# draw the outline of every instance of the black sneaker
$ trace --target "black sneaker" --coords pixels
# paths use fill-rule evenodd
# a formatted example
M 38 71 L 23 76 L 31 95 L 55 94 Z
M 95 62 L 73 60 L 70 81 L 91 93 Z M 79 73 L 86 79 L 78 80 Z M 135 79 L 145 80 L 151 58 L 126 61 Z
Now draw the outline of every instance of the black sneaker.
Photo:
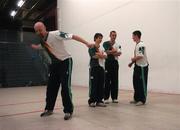
M 72 118 L 72 114 L 70 113 L 65 113 L 64 120 L 68 120 Z
M 41 114 L 40 116 L 42 117 L 49 116 L 53 114 L 53 110 L 46 110 L 42 113 Z

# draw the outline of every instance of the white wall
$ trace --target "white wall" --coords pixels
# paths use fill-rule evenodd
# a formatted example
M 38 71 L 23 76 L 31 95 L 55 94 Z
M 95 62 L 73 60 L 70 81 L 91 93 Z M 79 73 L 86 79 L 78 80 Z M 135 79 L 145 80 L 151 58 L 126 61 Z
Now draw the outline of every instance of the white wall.
M 101 32 L 104 36 L 104 41 L 109 39 L 109 32 L 112 30 L 116 30 L 118 34 L 117 42 L 121 43 L 122 47 L 123 54 L 119 61 L 120 63 L 119 79 L 120 83 L 120 89 L 132 89 L 132 75 L 133 69 L 129 69 L 127 65 L 133 55 L 134 45 L 136 45 L 132 42 L 131 35 L 134 30 L 138 29 L 142 31 L 142 39 L 146 45 L 148 50 L 148 56 L 150 64 L 149 77 L 148 89 L 151 91 L 161 92 L 176 93 L 180 93 L 180 44 L 180 2 L 177 0 L 110 0 L 58 0 L 58 8 L 59 12 L 58 17 L 59 28 L 63 31 L 72 33 L 77 34 L 83 37 L 87 40 L 93 42 L 93 37 L 96 32 Z M 68 41 L 69 49 L 73 55 L 74 61 L 73 73 L 72 80 L 72 84 L 84 86 L 88 86 L 88 68 L 89 58 L 87 48 L 74 41 Z
M 178 44 L 179 46 L 178 45 L 178 50 L 179 54 L 178 59 L 179 63 L 178 61 L 179 65 L 178 63 L 178 70 L 177 70 L 179 74 L 179 80 L 178 78 L 179 84 L 178 85 L 180 90 L 180 66 L 179 68 L 180 64 L 180 44 Z M 179 28 L 178 32 L 179 31 L 178 33 L 179 35 L 179 42 L 177 43 L 180 43 L 180 15 L 178 18 Z M 180 14 L 180 3 L 179 1 L 178 5 L 179 9 L 178 7 L 179 10 L 179 13 L 177 14 Z M 178 91 L 179 93 L 179 90 Z

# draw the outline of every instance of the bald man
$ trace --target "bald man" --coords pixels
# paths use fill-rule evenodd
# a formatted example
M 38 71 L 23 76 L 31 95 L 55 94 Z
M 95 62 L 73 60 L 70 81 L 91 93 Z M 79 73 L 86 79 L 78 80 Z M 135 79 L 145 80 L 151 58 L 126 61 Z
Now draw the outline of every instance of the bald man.
M 36 33 L 40 38 L 41 40 L 39 45 L 32 44 L 32 48 L 37 49 L 41 46 L 46 50 L 49 55 L 51 59 L 51 63 L 49 67 L 50 73 L 48 81 L 47 89 L 46 94 L 46 104 L 44 112 L 40 115 L 42 117 L 52 115 L 53 113 L 54 108 L 60 85 L 62 86 L 61 93 L 62 101 L 64 108 L 63 110 L 65 114 L 64 119 L 65 120 L 67 120 L 71 118 L 73 113 L 72 92 L 71 94 L 71 83 L 72 63 L 73 63 L 71 55 L 66 49 L 65 47 L 64 40 L 71 39 L 73 39 L 80 42 L 84 44 L 88 47 L 91 47 L 91 44 L 90 44 L 82 38 L 76 35 L 71 34 L 62 32 L 58 30 L 49 32 L 46 29 L 45 25 L 41 22 L 37 22 L 34 26 L 34 29 Z

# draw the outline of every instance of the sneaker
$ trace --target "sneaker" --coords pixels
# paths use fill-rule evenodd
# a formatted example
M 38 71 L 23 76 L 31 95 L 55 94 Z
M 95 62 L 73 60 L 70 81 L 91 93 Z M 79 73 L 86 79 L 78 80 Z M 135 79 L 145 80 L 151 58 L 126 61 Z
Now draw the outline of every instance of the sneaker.
M 70 113 L 65 113 L 64 120 L 69 120 L 72 116 L 72 114 Z
M 136 104 L 138 102 L 134 100 L 132 100 L 131 102 L 130 100 L 130 104 Z
M 118 103 L 118 101 L 119 100 L 116 99 L 112 100 L 112 103 Z
M 105 105 L 106 104 L 109 104 L 109 100 L 104 100 Z
M 49 116 L 53 114 L 53 111 L 51 110 L 46 110 L 42 113 L 41 114 L 40 116 L 42 117 Z
M 102 102 L 98 102 L 100 103 L 96 103 L 96 106 L 101 107 L 106 107 L 106 105 Z
M 136 103 L 136 106 L 140 106 L 146 104 L 140 101 Z
M 89 104 L 89 107 L 95 107 L 97 105 L 93 102 Z

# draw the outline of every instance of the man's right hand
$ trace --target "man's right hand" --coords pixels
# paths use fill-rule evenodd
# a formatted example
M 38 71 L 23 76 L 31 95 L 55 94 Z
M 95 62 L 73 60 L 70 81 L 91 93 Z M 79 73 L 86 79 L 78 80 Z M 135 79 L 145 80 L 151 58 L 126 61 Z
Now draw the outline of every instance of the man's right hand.
M 134 63 L 135 62 L 132 62 L 128 64 L 128 67 L 131 68 Z

